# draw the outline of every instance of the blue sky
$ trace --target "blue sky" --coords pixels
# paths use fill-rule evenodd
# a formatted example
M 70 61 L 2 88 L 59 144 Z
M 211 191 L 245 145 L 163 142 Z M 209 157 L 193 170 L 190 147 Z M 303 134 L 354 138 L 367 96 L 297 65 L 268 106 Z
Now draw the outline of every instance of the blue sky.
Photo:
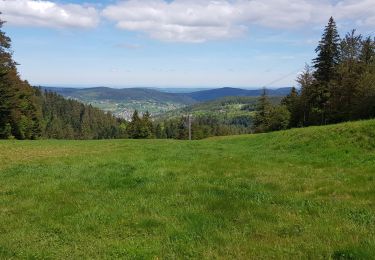
M 167 2 L 162 0 L 96 1 L 65 0 L 53 1 L 11 0 L 0 0 L 1 19 L 8 21 L 3 29 L 13 40 L 14 59 L 20 63 L 19 70 L 23 78 L 35 85 L 64 86 L 161 87 L 258 87 L 265 86 L 270 87 L 295 85 L 295 79 L 306 63 L 310 63 L 323 28 L 331 15 L 335 17 L 342 34 L 355 27 L 365 35 L 370 34 L 375 26 L 375 1 L 371 0 L 316 1 L 296 0 L 220 0 L 216 1 L 204 0 L 176 0 Z

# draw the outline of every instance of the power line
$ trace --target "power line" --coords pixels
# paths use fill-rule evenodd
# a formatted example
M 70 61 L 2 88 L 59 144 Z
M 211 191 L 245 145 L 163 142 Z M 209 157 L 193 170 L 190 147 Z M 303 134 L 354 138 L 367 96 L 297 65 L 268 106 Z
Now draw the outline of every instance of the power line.
M 375 37 L 375 31 L 373 31 L 369 33 L 364 34 L 367 36 L 365 37 L 372 37 L 374 35 Z
M 263 88 L 266 88 L 273 84 L 278 82 L 290 76 L 303 69 L 303 67 L 301 67 L 297 69 L 292 71 L 285 75 L 283 75 L 283 76 L 272 81 L 267 84 L 264 85 Z

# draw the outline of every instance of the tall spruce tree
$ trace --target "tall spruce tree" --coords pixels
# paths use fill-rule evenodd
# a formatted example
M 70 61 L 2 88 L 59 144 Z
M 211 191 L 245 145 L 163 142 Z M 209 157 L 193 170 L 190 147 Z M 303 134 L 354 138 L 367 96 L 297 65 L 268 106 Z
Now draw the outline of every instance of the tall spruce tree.
M 317 57 L 313 61 L 314 67 L 316 70 L 314 76 L 318 81 L 328 83 L 335 78 L 337 70 L 337 66 L 340 61 L 340 37 L 338 33 L 336 24 L 332 16 L 329 20 L 328 24 L 325 28 L 324 32 L 317 48 L 316 49 Z
M 331 109 L 330 98 L 331 90 L 335 87 L 334 82 L 337 78 L 337 67 L 340 62 L 340 39 L 334 19 L 331 17 L 327 25 L 317 48 L 316 47 L 317 57 L 312 61 L 315 69 L 314 76 L 316 80 L 313 90 L 313 94 L 311 97 L 311 106 L 309 124 L 324 124 L 328 123 L 328 119 L 327 115 L 329 114 Z

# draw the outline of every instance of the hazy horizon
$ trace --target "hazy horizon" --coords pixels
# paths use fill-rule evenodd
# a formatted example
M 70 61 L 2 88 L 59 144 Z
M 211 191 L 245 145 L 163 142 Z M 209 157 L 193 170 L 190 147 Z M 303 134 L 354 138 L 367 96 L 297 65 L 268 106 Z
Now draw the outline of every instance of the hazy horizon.
M 61 85 L 55 84 L 57 85 L 36 85 L 37 87 L 58 88 L 75 88 L 79 89 L 94 88 L 100 88 L 123 89 L 131 89 L 135 88 L 146 89 L 173 89 L 182 90 L 187 89 L 185 90 L 194 89 L 202 89 L 200 90 L 209 89 L 213 89 L 232 88 L 248 90 L 256 90 L 264 88 L 269 89 L 273 89 L 290 88 L 293 86 L 274 86 L 270 87 L 254 86 L 250 87 L 230 86 L 217 86 L 219 87 L 211 86 L 193 86 L 189 87 L 181 86 L 168 86 L 164 87 L 160 86 L 116 86 L 94 85 L 90 86 L 86 85 Z

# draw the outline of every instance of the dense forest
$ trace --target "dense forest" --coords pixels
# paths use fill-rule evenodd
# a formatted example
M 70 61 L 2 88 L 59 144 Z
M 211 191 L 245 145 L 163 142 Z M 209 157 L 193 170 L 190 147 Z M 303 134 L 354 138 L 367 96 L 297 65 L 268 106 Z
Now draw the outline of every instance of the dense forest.
M 92 107 L 73 100 L 68 100 L 54 93 L 41 90 L 33 87 L 26 81 L 21 80 L 16 67 L 17 63 L 12 59 L 11 40 L 1 29 L 0 32 L 0 139 L 35 139 L 44 138 L 67 139 L 92 139 L 115 138 L 126 138 L 125 121 L 116 118 L 109 114 Z M 0 21 L 0 29 L 4 23 Z
M 77 101 L 63 98 L 63 97 L 53 92 L 43 91 L 36 89 L 37 102 L 39 102 L 38 107 L 41 107 L 41 137 L 57 139 L 101 139 L 122 138 L 126 138 L 126 122 L 100 110 L 89 105 L 85 105 Z
M 353 30 L 347 34 L 341 39 L 338 33 L 335 21 L 331 16 L 316 50 L 317 56 L 312 62 L 312 66 L 307 65 L 304 71 L 298 78 L 299 90 L 293 88 L 290 94 L 283 100 L 279 106 L 273 106 L 265 93 L 260 99 L 254 121 L 254 128 L 256 132 L 263 132 L 284 129 L 292 127 L 301 127 L 315 125 L 322 125 L 354 120 L 375 118 L 375 39 L 370 37 L 364 37 Z

